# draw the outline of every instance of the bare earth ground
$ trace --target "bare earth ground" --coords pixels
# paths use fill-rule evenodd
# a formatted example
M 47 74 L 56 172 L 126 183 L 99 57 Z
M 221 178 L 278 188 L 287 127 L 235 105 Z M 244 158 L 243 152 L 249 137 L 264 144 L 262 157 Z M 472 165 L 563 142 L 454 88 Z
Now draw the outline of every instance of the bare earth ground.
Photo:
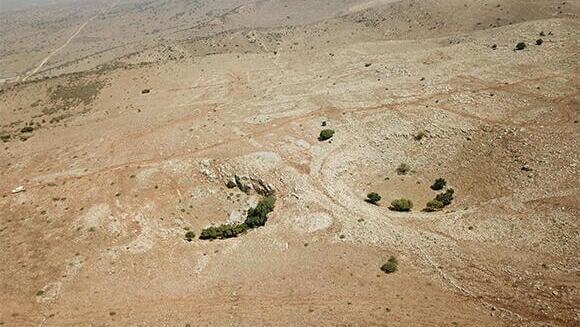
M 6 79 L 0 92 L 0 263 L 0 323 L 7 326 L 211 326 L 219 325 L 446 326 L 577 326 L 580 322 L 579 270 L 580 217 L 578 52 L 579 8 L 575 2 L 441 0 L 410 1 L 134 1 L 52 5 L 0 14 L 1 51 L 0 78 Z M 184 240 L 184 232 L 237 220 L 260 196 L 225 187 L 234 174 L 255 177 L 273 185 L 279 200 L 266 225 L 230 240 Z M 456 190 L 456 200 L 442 211 L 428 213 L 420 211 L 436 193 L 428 187 L 441 176 Z M 406 197 L 416 204 L 411 213 L 389 211 L 390 200 Z M 386 275 L 379 269 L 392 254 L 399 259 L 398 272 Z M 323 122 L 337 132 L 330 142 L 317 141 Z M 378 207 L 363 201 L 371 190 L 384 196 Z M 402 162 L 412 166 L 409 175 L 398 175 L 395 170 Z M 514 52 L 515 44 L 524 41 L 527 49 Z M 11 192 L 22 185 L 25 192 Z

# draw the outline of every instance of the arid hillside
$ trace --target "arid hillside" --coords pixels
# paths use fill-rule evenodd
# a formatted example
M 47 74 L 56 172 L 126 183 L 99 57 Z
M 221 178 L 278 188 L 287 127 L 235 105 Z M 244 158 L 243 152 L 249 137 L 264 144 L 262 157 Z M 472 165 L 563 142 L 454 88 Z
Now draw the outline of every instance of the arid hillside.
M 421 0 L 265 1 L 106 0 L 65 3 L 0 12 L 0 215 L 0 326 L 577 326 L 580 322 L 580 198 L 579 55 L 580 7 L 576 2 L 532 1 Z

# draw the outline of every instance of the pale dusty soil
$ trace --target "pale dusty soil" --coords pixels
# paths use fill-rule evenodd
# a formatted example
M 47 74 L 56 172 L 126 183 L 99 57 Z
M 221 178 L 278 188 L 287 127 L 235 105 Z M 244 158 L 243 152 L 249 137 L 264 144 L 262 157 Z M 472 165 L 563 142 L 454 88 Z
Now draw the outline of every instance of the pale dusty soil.
M 580 321 L 578 286 L 580 193 L 579 182 L 578 5 L 540 1 L 522 7 L 522 1 L 343 1 L 330 5 L 281 1 L 201 4 L 181 29 L 194 29 L 161 42 L 134 28 L 103 42 L 110 45 L 135 33 L 144 47 L 92 56 L 103 47 L 97 42 L 80 51 L 79 39 L 120 27 L 127 17 L 158 18 L 153 24 L 174 28 L 167 20 L 184 7 L 178 0 L 151 11 L 133 11 L 140 2 L 96 3 L 78 11 L 79 22 L 107 6 L 122 13 L 93 19 L 74 39 L 26 81 L 4 84 L 0 94 L 0 136 L 4 137 L 0 159 L 0 320 L 6 326 L 211 326 L 219 325 L 408 326 L 576 326 Z M 206 226 L 239 220 L 260 196 L 225 187 L 235 173 L 272 183 L 279 201 L 265 226 L 232 239 L 211 241 L 183 239 L 187 229 L 199 234 Z M 0 67 L 21 79 L 72 34 L 64 32 L 27 60 L 1 61 Z M 435 194 L 429 187 L 437 177 L 444 177 L 457 193 L 452 205 L 436 213 L 420 211 Z M 409 214 L 388 210 L 391 199 L 409 197 L 415 206 Z M 392 254 L 400 261 L 397 273 L 387 275 L 379 269 Z M 322 127 L 337 131 L 331 142 L 317 141 Z M 384 198 L 376 207 L 363 201 L 371 190 Z M 395 172 L 400 163 L 408 163 L 413 170 L 403 177 Z M 520 40 L 529 44 L 524 51 L 512 51 Z M 25 186 L 26 192 L 11 193 L 17 186 Z M 76 60 L 88 54 L 91 64 Z M 427 135 L 419 141 L 413 137 L 422 131 Z M 58 68 L 66 60 L 75 63 Z

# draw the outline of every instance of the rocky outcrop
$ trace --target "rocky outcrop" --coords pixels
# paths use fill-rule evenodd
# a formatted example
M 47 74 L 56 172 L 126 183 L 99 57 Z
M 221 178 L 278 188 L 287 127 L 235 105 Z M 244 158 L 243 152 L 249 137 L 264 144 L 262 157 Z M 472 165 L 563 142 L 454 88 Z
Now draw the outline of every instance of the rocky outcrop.
M 239 188 L 242 192 L 247 193 L 254 191 L 259 194 L 264 196 L 268 196 L 274 194 L 274 189 L 272 185 L 265 182 L 261 179 L 259 179 L 247 176 L 234 175 L 232 178 L 227 181 L 226 186 L 229 188 Z

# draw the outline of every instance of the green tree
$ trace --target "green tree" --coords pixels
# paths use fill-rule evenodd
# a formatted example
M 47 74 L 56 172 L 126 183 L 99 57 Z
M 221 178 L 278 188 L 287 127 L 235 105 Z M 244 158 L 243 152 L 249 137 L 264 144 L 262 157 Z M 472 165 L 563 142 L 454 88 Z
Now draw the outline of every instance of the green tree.
M 430 212 L 439 210 L 443 208 L 444 206 L 444 205 L 441 201 L 434 199 L 432 200 L 430 200 L 426 205 L 425 211 Z
M 195 233 L 191 231 L 187 231 L 185 234 L 185 239 L 190 242 L 195 238 Z
M 267 220 L 267 215 L 274 210 L 276 200 L 275 196 L 268 196 L 259 201 L 255 208 L 250 208 L 248 211 L 248 215 L 244 223 L 250 228 L 254 228 L 264 226 Z
M 397 259 L 393 256 L 391 256 L 386 263 L 381 266 L 381 270 L 386 273 L 388 274 L 396 272 L 398 268 L 398 263 Z
M 452 201 L 454 198 L 454 190 L 452 187 L 445 192 L 437 195 L 435 199 L 436 200 L 440 201 L 445 206 L 450 205 Z
M 442 178 L 437 178 L 434 183 L 431 187 L 432 190 L 438 191 L 443 189 L 446 185 L 446 180 Z
M 382 198 L 379 194 L 375 192 L 370 192 L 372 193 L 367 194 L 367 198 L 365 201 L 369 203 L 374 204 L 376 205 Z
M 391 206 L 389 208 L 390 210 L 402 212 L 407 212 L 411 210 L 413 206 L 413 205 L 412 201 L 408 199 L 402 198 L 403 199 L 398 199 L 391 202 Z
M 320 141 L 324 141 L 329 139 L 332 138 L 335 132 L 334 130 L 330 129 L 325 129 L 320 132 L 319 139 Z

